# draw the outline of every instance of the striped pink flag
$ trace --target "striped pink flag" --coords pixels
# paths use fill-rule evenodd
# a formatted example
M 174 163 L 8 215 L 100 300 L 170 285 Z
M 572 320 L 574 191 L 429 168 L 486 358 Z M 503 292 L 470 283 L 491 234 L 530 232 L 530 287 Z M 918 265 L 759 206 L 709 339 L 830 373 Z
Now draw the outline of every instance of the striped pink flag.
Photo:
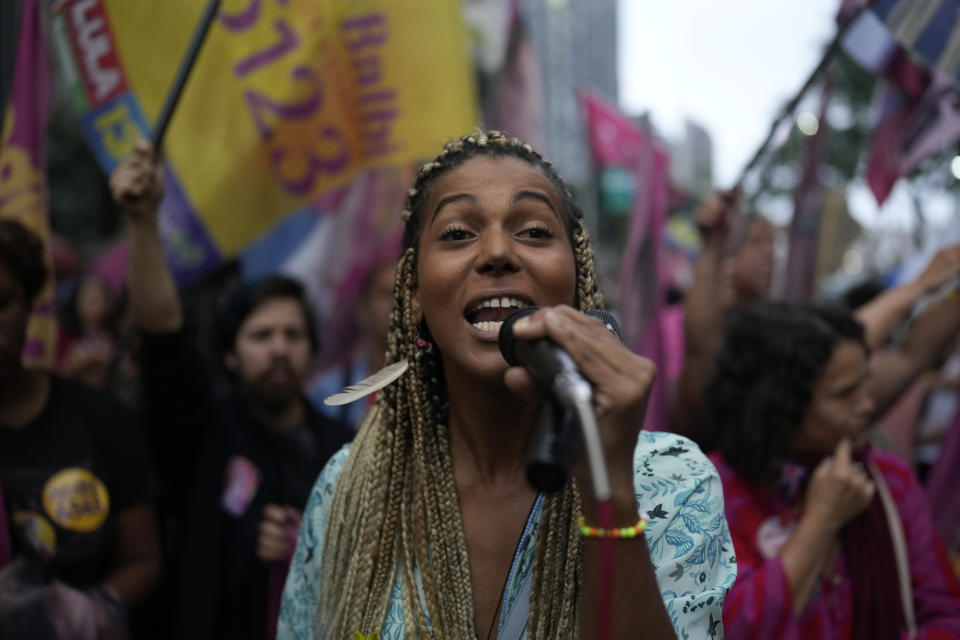
M 666 371 L 666 357 L 661 326 L 664 314 L 664 293 L 666 288 L 662 237 L 667 215 L 668 177 L 668 156 L 653 137 L 600 97 L 585 91 L 580 96 L 586 114 L 589 139 L 594 162 L 599 167 L 618 166 L 632 171 L 636 183 L 628 233 L 622 254 L 618 287 L 619 314 L 625 342 L 630 348 L 653 361 L 661 372 Z M 662 374 L 655 385 L 648 402 L 645 424 L 658 429 L 666 428 L 669 423 L 666 385 Z

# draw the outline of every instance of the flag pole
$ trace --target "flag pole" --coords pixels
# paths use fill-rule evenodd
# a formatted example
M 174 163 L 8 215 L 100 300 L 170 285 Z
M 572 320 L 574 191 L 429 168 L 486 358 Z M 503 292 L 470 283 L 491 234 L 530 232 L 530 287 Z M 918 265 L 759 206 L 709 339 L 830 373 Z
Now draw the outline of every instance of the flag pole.
M 152 133 L 151 142 L 154 149 L 159 150 L 173 113 L 197 58 L 201 47 L 212 23 L 218 11 L 221 0 L 209 0 L 178 69 L 177 74 L 164 102 L 163 106 Z
M 740 188 L 749 172 L 757 165 L 766 151 L 783 121 L 792 116 L 800 101 L 814 85 L 819 77 L 825 70 L 840 48 L 843 38 L 864 10 L 864 7 L 857 7 L 840 25 L 818 64 L 810 74 L 801 88 L 787 103 L 772 124 L 766 137 L 747 164 L 742 169 L 735 183 L 735 188 Z

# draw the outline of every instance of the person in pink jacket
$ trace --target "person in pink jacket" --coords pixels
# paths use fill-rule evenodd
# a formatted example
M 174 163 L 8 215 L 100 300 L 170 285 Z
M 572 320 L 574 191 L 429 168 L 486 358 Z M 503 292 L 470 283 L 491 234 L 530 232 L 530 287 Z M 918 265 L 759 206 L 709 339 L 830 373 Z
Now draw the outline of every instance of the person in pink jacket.
M 781 303 L 756 305 L 736 312 L 731 318 L 707 393 L 707 402 L 720 447 L 711 457 L 721 475 L 727 516 L 738 563 L 738 577 L 722 609 L 727 639 L 911 639 L 942 640 L 960 638 L 960 585 L 952 573 L 922 491 L 910 469 L 896 457 L 867 445 L 866 431 L 882 397 L 890 394 L 897 363 L 871 376 L 863 326 L 844 310 Z M 923 323 L 959 322 L 960 306 L 950 299 L 918 322 L 919 329 L 932 330 Z

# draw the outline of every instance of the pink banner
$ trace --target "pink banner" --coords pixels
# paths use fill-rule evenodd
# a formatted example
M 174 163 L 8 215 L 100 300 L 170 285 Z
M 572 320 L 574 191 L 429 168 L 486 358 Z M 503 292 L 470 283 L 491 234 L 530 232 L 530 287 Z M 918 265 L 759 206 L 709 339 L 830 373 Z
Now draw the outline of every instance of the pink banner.
M 882 205 L 899 177 L 913 171 L 923 159 L 956 142 L 960 137 L 960 91 L 948 75 L 936 70 L 929 70 L 920 64 L 899 45 L 882 22 L 871 12 L 864 12 L 857 21 L 870 28 L 851 30 L 844 44 L 847 51 L 861 66 L 881 76 L 881 107 L 868 160 L 867 181 L 878 203 Z
M 595 164 L 601 167 L 611 165 L 627 167 L 635 167 L 639 161 L 641 153 L 649 150 L 646 133 L 642 131 L 616 108 L 594 93 L 584 90 L 580 96 L 586 114 L 591 151 Z
M 661 325 L 665 284 L 664 256 L 662 239 L 667 213 L 668 191 L 668 155 L 650 135 L 638 127 L 618 110 L 590 92 L 582 92 L 580 97 L 586 114 L 588 134 L 594 162 L 598 167 L 617 166 L 633 171 L 636 183 L 628 233 L 622 256 L 619 277 L 619 311 L 625 343 L 635 351 L 652 360 L 661 372 L 666 371 Z M 666 428 L 668 424 L 667 386 L 662 372 L 648 402 L 645 424 L 658 429 Z
M 44 151 L 50 80 L 48 59 L 43 37 L 39 1 L 28 0 L 24 3 L 14 75 L 9 102 L 5 107 L 2 136 L 0 140 L 0 218 L 17 220 L 45 240 L 47 265 L 51 266 L 45 173 L 46 167 Z M 54 365 L 56 330 L 54 296 L 51 267 L 51 276 L 35 305 L 29 326 L 24 358 L 27 365 L 50 368 Z
M 875 128 L 867 165 L 867 182 L 879 205 L 883 205 L 901 174 L 901 162 L 900 145 L 907 127 L 916 108 L 916 104 L 906 99 L 891 85 L 887 84 L 884 88 L 883 104 L 879 123 Z

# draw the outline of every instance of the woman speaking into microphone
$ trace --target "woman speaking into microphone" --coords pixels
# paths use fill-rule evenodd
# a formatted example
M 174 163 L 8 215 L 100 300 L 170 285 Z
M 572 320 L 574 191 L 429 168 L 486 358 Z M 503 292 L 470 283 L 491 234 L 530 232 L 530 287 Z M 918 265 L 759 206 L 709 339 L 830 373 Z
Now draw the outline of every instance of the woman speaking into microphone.
M 311 493 L 284 593 L 277 636 L 283 639 L 520 638 L 721 638 L 721 603 L 736 574 L 717 471 L 693 443 L 672 434 L 640 431 L 655 369 L 651 362 L 632 353 L 598 320 L 582 312 L 602 306 L 590 243 L 580 212 L 568 188 L 542 156 L 517 139 L 492 131 L 450 141 L 433 161 L 422 166 L 406 200 L 403 251 L 397 266 L 386 363 L 397 377 L 380 392 L 354 443 L 331 458 Z M 590 386 L 607 491 L 599 493 L 587 464 L 581 461 L 559 491 L 538 494 L 525 480 L 526 459 L 543 397 L 528 369 L 508 366 L 498 347 L 499 325 L 514 312 L 529 305 L 542 308 L 513 325 L 516 340 L 547 338 L 568 354 Z

